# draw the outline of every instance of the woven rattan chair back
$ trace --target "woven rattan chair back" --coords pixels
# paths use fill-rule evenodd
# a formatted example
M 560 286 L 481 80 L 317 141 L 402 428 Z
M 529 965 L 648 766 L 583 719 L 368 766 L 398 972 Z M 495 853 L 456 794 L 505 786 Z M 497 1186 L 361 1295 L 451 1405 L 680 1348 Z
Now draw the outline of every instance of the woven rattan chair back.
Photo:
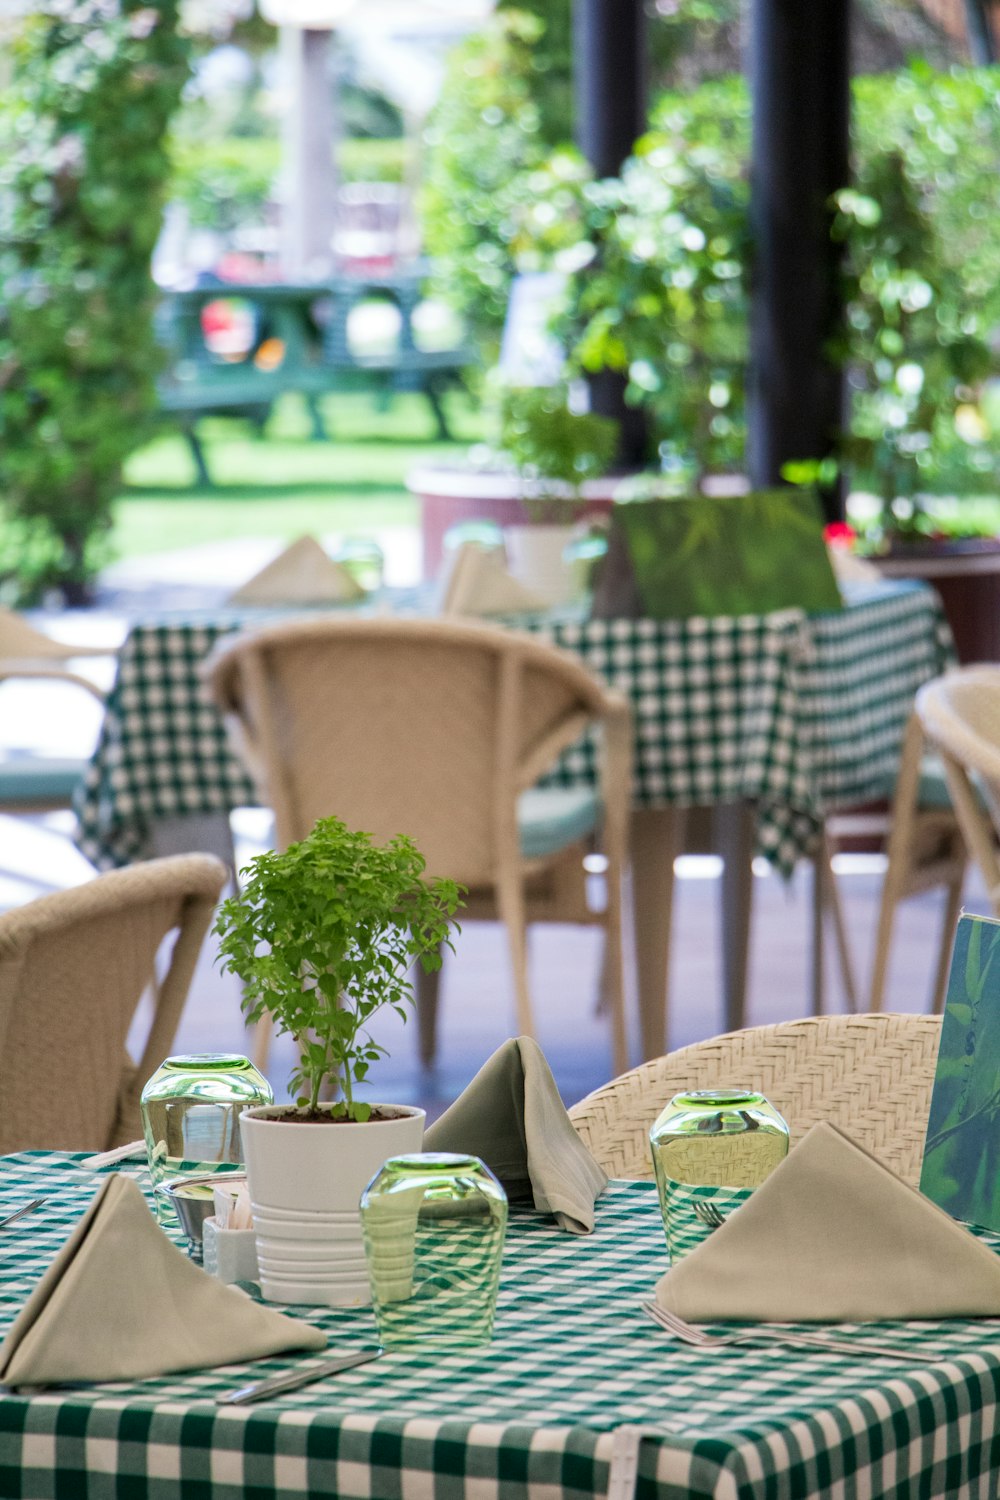
M 206 929 L 227 874 L 224 866 L 210 855 L 194 854 L 157 860 L 105 875 L 81 886 L 43 897 L 0 916 L 0 1152 L 28 1149 L 102 1150 L 140 1135 L 137 1093 L 170 1049 Z M 169 933 L 176 932 L 165 976 L 154 988 L 155 1008 L 140 1059 L 133 1064 L 125 1045 L 136 1008 L 153 975 L 158 951 Z
M 940 1016 L 886 1014 L 835 1016 L 792 1021 L 730 1033 L 694 1044 L 635 1068 L 587 1096 L 569 1111 L 575 1127 L 599 1163 L 612 1177 L 645 1180 L 653 1178 L 648 1135 L 652 1123 L 674 1094 L 685 1090 L 746 1085 L 761 1090 L 789 1122 L 793 1145 L 816 1122 L 824 1120 L 837 1124 L 905 1180 L 915 1184 L 919 1175 L 941 1028 Z
M 1000 915 L 1000 854 L 997 847 L 1000 830 L 1000 666 L 983 664 L 960 668 L 930 682 L 917 693 L 916 710 L 925 733 L 941 755 L 955 812 L 969 853 L 982 875 L 994 913 Z
M 447 874 L 473 888 L 493 882 L 506 844 L 516 841 L 515 797 L 582 732 L 595 707 L 594 680 L 573 659 L 525 636 L 495 628 L 425 621 L 325 619 L 283 623 L 224 643 L 209 665 L 215 699 L 228 714 L 263 797 L 275 809 L 277 840 L 282 846 L 305 835 L 319 817 L 334 814 L 384 840 L 402 832 L 412 837 L 425 855 L 430 874 Z
M 500 916 L 506 925 L 514 973 L 519 1030 L 533 1035 L 534 1023 L 528 991 L 524 929 L 527 920 L 601 921 L 608 933 L 608 999 L 617 1067 L 626 1059 L 620 956 L 620 883 L 627 833 L 630 741 L 628 707 L 570 655 L 528 635 L 488 625 L 436 620 L 359 620 L 326 618 L 281 623 L 224 641 L 206 664 L 206 679 L 242 757 L 255 777 L 261 799 L 274 808 L 278 846 L 306 836 L 318 817 L 334 814 L 382 842 L 400 833 L 412 837 L 427 861 L 428 874 L 454 877 L 468 887 L 470 916 Z M 586 913 L 581 851 L 572 847 L 532 861 L 521 857 L 517 800 L 591 724 L 601 721 L 600 770 L 608 901 L 605 913 Z M 433 1059 L 435 1000 L 426 988 L 418 995 L 422 1059 Z M 535 901 L 532 882 L 551 873 L 559 861 L 569 876 Z M 255 1057 L 262 1064 L 268 1046 L 262 1032 Z

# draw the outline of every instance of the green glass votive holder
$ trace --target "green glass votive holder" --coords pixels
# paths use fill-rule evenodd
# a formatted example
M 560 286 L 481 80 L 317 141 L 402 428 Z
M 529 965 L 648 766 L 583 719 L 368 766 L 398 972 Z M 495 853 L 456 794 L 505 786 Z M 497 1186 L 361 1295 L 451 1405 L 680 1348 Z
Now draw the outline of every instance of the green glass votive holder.
M 671 1263 L 692 1250 L 739 1207 L 784 1158 L 789 1150 L 789 1129 L 783 1118 L 760 1092 L 744 1089 L 694 1090 L 673 1096 L 650 1130 L 651 1153 Z
M 144 1086 L 139 1103 L 151 1179 L 159 1222 L 165 1226 L 176 1222 L 175 1206 L 162 1190 L 177 1179 L 231 1171 L 244 1166 L 239 1117 L 244 1108 L 274 1103 L 271 1086 L 247 1058 L 238 1054 L 188 1054 L 168 1057 Z
M 362 1231 L 378 1335 L 383 1348 L 436 1342 L 470 1346 L 488 1344 L 492 1338 L 507 1219 L 507 1198 L 495 1175 L 477 1157 L 446 1153 L 417 1153 L 390 1158 L 367 1187 L 360 1201 Z

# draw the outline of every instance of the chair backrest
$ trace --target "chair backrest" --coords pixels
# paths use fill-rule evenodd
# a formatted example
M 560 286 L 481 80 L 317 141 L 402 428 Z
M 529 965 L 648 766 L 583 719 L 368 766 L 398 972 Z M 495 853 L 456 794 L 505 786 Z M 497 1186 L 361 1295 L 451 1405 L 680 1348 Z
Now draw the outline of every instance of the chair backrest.
M 194 854 L 155 860 L 98 877 L 87 884 L 40 898 L 0 916 L 0 1152 L 48 1148 L 100 1150 L 140 1134 L 137 1105 L 139 1089 L 169 1051 L 205 933 L 227 873 L 222 863 L 209 855 Z M 153 978 L 155 959 L 166 935 L 177 929 L 166 975 L 155 987 L 155 1009 L 141 1058 L 133 1064 L 124 1046 L 139 999 Z
M 692 1045 L 634 1068 L 586 1097 L 569 1111 L 574 1126 L 604 1170 L 614 1177 L 645 1180 L 653 1178 L 649 1144 L 649 1128 L 675 1093 L 693 1089 L 746 1086 L 761 1090 L 789 1123 L 793 1146 L 812 1125 L 823 1119 L 839 1126 L 905 1180 L 918 1182 L 941 1029 L 940 1016 L 887 1014 L 810 1018 L 733 1032 Z
M 1000 914 L 1000 859 L 996 838 L 1000 828 L 1000 666 L 984 664 L 959 668 L 926 684 L 917 694 L 916 711 L 926 735 L 940 752 L 954 809 L 970 854 L 982 874 L 994 912 Z
M 499 863 L 517 859 L 516 798 L 578 737 L 606 700 L 606 690 L 573 657 L 526 635 L 489 625 L 428 620 L 349 620 L 328 618 L 279 624 L 221 643 L 206 666 L 209 685 L 266 800 L 274 809 L 279 846 L 305 836 L 319 817 L 334 814 L 382 842 L 398 833 L 411 836 L 426 858 L 430 875 L 449 875 L 473 888 L 493 883 Z

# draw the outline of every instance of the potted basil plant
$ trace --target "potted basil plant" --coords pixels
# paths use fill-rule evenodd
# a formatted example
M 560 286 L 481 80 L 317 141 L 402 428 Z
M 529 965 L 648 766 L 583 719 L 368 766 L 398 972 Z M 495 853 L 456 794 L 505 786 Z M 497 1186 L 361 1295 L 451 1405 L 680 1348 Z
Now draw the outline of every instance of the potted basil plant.
M 299 1058 L 289 1081 L 296 1103 L 249 1108 L 240 1119 L 264 1297 L 274 1301 L 359 1305 L 369 1300 L 358 1208 L 363 1189 L 389 1156 L 420 1150 L 425 1114 L 418 1108 L 369 1102 L 357 1092 L 384 1049 L 366 1029 L 376 1013 L 390 1008 L 405 1021 L 413 993 L 409 974 L 416 961 L 428 972 L 438 967 L 460 903 L 460 888 L 453 880 L 425 878 L 425 861 L 411 840 L 400 835 L 382 847 L 333 816 L 319 821 L 308 836 L 283 851 L 261 854 L 246 868 L 241 892 L 222 904 L 215 926 L 222 970 L 236 974 L 244 984 L 243 1011 L 251 1023 L 271 1015 L 278 1031 L 295 1037 Z

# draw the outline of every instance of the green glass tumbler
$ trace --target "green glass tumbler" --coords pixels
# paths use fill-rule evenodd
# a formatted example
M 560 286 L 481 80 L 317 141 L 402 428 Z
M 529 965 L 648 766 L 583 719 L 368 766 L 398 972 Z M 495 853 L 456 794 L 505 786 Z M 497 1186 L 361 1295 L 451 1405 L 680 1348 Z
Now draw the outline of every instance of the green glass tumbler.
M 761 1092 L 742 1089 L 696 1090 L 675 1095 L 656 1120 L 650 1132 L 651 1153 L 671 1262 L 676 1261 L 708 1236 L 728 1214 L 741 1205 L 788 1153 L 789 1126 Z
M 247 1107 L 274 1103 L 271 1086 L 247 1058 L 238 1054 L 189 1054 L 168 1057 L 144 1086 L 139 1102 L 157 1216 L 162 1226 L 176 1223 L 175 1209 L 160 1189 L 179 1178 L 232 1170 L 244 1166 L 238 1116 Z
M 469 1346 L 487 1344 L 492 1338 L 507 1219 L 507 1198 L 495 1175 L 477 1157 L 445 1153 L 417 1153 L 390 1158 L 365 1190 L 360 1207 L 363 1238 L 379 1339 L 383 1347 L 442 1342 Z

